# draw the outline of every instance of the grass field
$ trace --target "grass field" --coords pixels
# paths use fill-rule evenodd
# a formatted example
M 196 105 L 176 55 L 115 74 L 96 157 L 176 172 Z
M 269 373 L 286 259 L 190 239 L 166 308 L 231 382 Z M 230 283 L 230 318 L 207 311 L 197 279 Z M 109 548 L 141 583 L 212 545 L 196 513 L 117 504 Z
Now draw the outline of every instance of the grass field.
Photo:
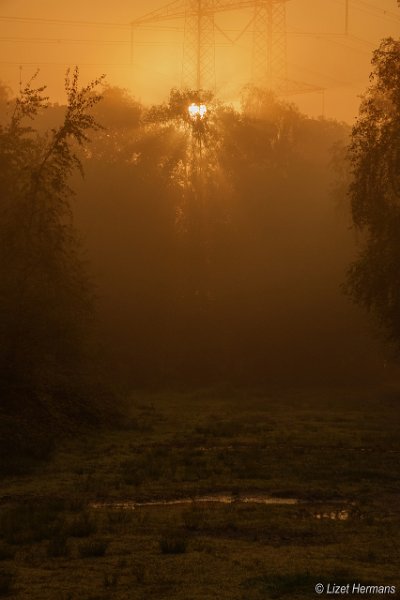
M 96 432 L 62 442 L 51 460 L 26 476 L 10 477 L 2 481 L 0 513 L 0 596 L 39 600 L 163 600 L 258 600 L 272 598 L 296 599 L 317 597 L 314 588 L 318 582 L 344 584 L 358 582 L 368 585 L 400 585 L 400 500 L 399 495 L 400 463 L 400 392 L 392 386 L 373 390 L 335 389 L 248 391 L 224 388 L 187 393 L 133 393 L 129 399 L 125 429 Z M 276 505 L 240 501 L 243 496 L 295 499 L 297 503 Z M 192 501 L 195 497 L 220 493 L 234 498 L 230 503 Z M 112 505 L 127 501 L 141 503 L 132 510 Z M 188 503 L 163 505 L 162 500 L 186 499 Z

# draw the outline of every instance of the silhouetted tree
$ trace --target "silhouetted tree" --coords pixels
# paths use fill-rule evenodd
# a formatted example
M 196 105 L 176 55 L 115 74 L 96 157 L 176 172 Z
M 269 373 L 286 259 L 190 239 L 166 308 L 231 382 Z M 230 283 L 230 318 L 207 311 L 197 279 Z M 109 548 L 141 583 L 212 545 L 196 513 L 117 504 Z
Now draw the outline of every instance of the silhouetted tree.
M 92 310 L 92 295 L 79 253 L 79 246 L 72 222 L 70 199 L 72 192 L 68 182 L 75 168 L 83 172 L 77 149 L 88 142 L 87 131 L 100 129 L 90 111 L 102 98 L 94 91 L 101 78 L 80 89 L 78 85 L 78 69 L 71 74 L 67 72 L 65 86 L 68 101 L 61 126 L 42 134 L 33 128 L 32 123 L 41 111 L 48 106 L 48 98 L 44 95 L 45 87 L 34 87 L 34 78 L 24 86 L 15 102 L 9 123 L 0 127 L 0 375 L 3 391 L 3 401 L 12 397 L 11 390 L 21 389 L 34 394 L 38 392 L 49 393 L 62 388 L 65 394 L 81 371 L 87 337 L 86 331 Z
M 368 309 L 377 320 L 391 342 L 400 349 L 400 157 L 400 42 L 388 37 L 374 53 L 372 62 L 374 69 L 371 75 L 371 84 L 362 101 L 359 118 L 353 129 L 350 150 L 353 172 L 353 179 L 350 190 L 353 223 L 356 229 L 361 232 L 361 248 L 357 260 L 351 265 L 348 275 L 347 289 L 354 299 Z
M 125 362 L 125 374 L 134 384 L 173 381 L 204 383 L 218 377 L 246 381 L 273 377 L 286 379 L 286 372 L 315 378 L 315 359 L 325 352 L 327 357 L 319 375 L 353 369 L 348 357 L 360 355 L 349 332 L 358 327 L 356 310 L 340 296 L 339 286 L 354 247 L 346 227 L 336 223 L 330 195 L 330 148 L 335 141 L 347 141 L 349 127 L 334 121 L 311 119 L 260 90 L 255 111 L 249 103 L 242 113 L 211 100 L 200 159 L 187 108 L 193 100 L 192 92 L 173 90 L 165 104 L 143 111 L 141 123 L 126 134 L 118 127 L 95 135 L 95 152 L 84 161 L 87 179 L 81 193 L 86 201 L 77 203 L 83 227 L 87 230 L 96 269 L 102 276 L 102 322 L 107 325 L 110 353 Z M 124 110 L 126 98 L 120 97 L 116 109 Z M 343 352 L 344 334 L 349 347 Z

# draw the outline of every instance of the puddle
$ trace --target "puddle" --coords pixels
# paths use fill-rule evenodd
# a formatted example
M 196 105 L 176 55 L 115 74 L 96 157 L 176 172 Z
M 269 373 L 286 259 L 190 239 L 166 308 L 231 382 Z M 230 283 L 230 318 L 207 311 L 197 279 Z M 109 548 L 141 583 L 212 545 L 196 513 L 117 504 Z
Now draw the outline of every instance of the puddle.
M 317 519 L 324 519 L 333 520 L 344 521 L 349 519 L 350 517 L 350 511 L 348 510 L 340 510 L 336 511 L 331 511 L 315 513 L 313 516 Z
M 231 494 L 216 493 L 211 494 L 180 498 L 161 500 L 137 501 L 128 499 L 116 501 L 99 501 L 90 503 L 90 508 L 95 509 L 128 510 L 132 511 L 142 507 L 157 507 L 178 506 L 202 504 L 253 504 L 277 506 L 291 506 L 301 504 L 309 504 L 305 501 L 294 498 L 287 498 L 273 497 L 262 494 L 235 495 Z M 347 521 L 351 516 L 351 510 L 344 508 L 333 510 L 321 510 L 318 512 L 309 513 L 310 517 L 318 520 Z
M 284 498 L 272 497 L 260 494 L 256 495 L 245 495 L 241 496 L 229 494 L 211 494 L 186 498 L 163 500 L 157 500 L 138 502 L 133 500 L 94 502 L 90 504 L 90 508 L 97 509 L 108 508 L 118 510 L 134 510 L 141 507 L 163 506 L 190 505 L 201 503 L 238 504 L 237 503 L 257 504 L 270 505 L 293 505 L 298 504 L 299 500 L 292 498 Z

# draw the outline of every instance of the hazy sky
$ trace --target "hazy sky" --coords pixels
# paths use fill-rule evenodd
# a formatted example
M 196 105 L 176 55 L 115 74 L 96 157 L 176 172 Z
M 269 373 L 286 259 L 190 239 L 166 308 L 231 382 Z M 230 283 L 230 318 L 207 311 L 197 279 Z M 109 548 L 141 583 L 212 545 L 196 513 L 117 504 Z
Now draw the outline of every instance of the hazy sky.
M 166 98 L 171 87 L 180 84 L 182 65 L 183 20 L 154 23 L 136 31 L 132 68 L 131 63 L 129 22 L 152 10 L 160 8 L 170 2 L 161 0 L 100 0 L 71 0 L 61 3 L 50 0 L 0 0 L 0 78 L 13 89 L 17 88 L 22 64 L 22 78 L 26 79 L 39 66 L 41 82 L 48 84 L 49 92 L 53 99 L 62 100 L 64 72 L 67 66 L 79 64 L 84 81 L 105 72 L 109 82 L 129 89 L 139 98 L 146 102 L 157 102 Z M 290 97 L 306 112 L 351 121 L 357 113 L 360 95 L 367 85 L 372 51 L 384 36 L 400 37 L 400 12 L 396 0 L 350 0 L 349 21 L 349 36 L 344 36 L 345 0 L 288 0 L 286 10 L 288 75 L 291 80 L 326 89 L 323 94 L 319 91 Z M 218 93 L 225 101 L 234 102 L 238 98 L 240 87 L 249 80 L 251 73 L 251 49 L 252 39 L 251 25 L 236 44 L 231 44 L 221 32 L 216 31 L 216 69 Z M 216 23 L 232 41 L 252 18 L 252 9 L 216 14 Z M 50 20 L 81 21 L 82 23 L 57 23 Z M 101 26 L 102 22 L 118 25 Z

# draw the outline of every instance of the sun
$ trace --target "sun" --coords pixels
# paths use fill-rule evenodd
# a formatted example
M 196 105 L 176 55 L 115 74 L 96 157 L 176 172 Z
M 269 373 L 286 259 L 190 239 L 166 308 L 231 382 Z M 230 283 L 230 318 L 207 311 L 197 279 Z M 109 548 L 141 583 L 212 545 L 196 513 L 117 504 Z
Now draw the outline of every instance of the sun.
M 198 118 L 203 119 L 205 116 L 207 112 L 207 108 L 205 104 L 199 104 L 193 103 L 188 107 L 188 111 L 191 118 Z

